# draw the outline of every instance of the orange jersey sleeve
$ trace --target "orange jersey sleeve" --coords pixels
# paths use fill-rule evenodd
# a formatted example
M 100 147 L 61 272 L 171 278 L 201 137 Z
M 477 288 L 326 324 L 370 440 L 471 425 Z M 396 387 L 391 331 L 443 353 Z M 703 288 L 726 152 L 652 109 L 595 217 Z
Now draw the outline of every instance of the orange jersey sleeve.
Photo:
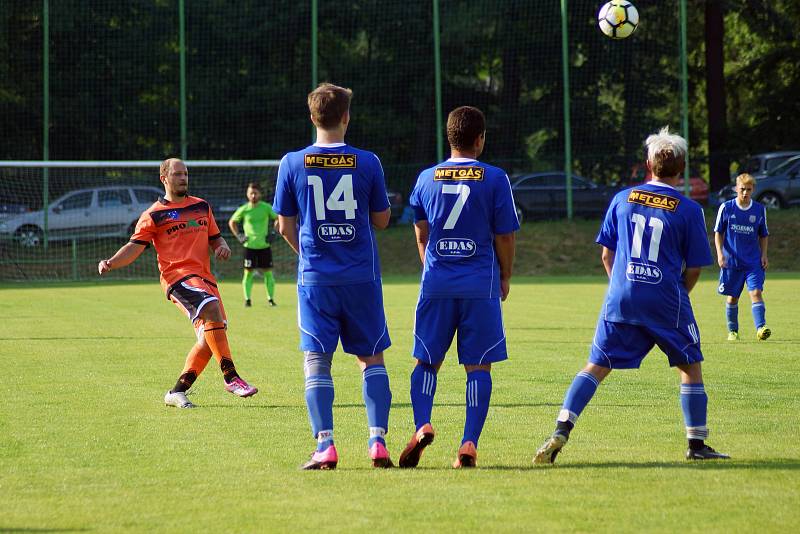
M 130 242 L 143 245 L 150 245 L 155 237 L 157 232 L 156 227 L 150 213 L 153 207 L 151 207 L 140 215 L 140 217 L 136 224 L 134 234 L 130 237 Z

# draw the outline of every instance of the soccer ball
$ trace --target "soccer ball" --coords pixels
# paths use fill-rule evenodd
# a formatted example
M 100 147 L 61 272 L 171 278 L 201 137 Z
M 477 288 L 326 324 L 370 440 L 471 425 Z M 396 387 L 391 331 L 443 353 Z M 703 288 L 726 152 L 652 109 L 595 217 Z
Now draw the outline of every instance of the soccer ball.
M 602 6 L 597 16 L 599 27 L 604 34 L 613 39 L 622 39 L 628 37 L 636 30 L 639 20 L 639 15 L 637 10 L 631 2 L 626 0 L 611 0 Z

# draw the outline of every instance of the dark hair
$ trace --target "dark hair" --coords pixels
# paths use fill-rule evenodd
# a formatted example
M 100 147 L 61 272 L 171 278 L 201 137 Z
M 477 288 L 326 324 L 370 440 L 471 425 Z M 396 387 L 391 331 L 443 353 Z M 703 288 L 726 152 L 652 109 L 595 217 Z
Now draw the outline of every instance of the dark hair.
M 482 112 L 477 108 L 469 106 L 461 106 L 450 112 L 447 122 L 447 136 L 450 146 L 455 149 L 462 150 L 472 147 L 477 138 L 485 133 L 486 127 L 485 118 Z
M 263 194 L 263 189 L 261 185 L 255 182 L 250 182 L 247 186 L 248 189 L 251 188 L 258 191 Z
M 322 83 L 308 95 L 308 106 L 313 121 L 315 125 L 323 129 L 333 129 L 339 125 L 344 115 L 349 109 L 352 96 L 352 90 L 334 85 L 329 83 Z

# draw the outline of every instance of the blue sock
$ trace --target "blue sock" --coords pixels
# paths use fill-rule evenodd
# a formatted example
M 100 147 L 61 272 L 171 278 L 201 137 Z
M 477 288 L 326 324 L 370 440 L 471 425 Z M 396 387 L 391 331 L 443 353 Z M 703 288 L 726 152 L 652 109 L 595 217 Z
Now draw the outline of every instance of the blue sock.
M 466 417 L 462 444 L 468 441 L 472 441 L 476 447 L 487 416 L 491 397 L 492 387 L 492 380 L 490 372 L 481 370 L 475 370 L 467 373 L 466 392 Z
M 681 384 L 680 391 L 681 405 L 685 422 L 687 439 L 694 440 L 705 440 L 709 434 L 706 425 L 708 396 L 705 391 L 703 383 L 695 384 Z
M 385 435 L 388 429 L 388 422 L 392 396 L 387 372 L 384 364 L 370 365 L 363 372 L 363 394 L 370 433 L 369 448 L 377 441 L 385 445 Z
M 305 395 L 309 418 L 313 435 L 318 441 L 317 450 L 321 451 L 333 444 L 333 414 L 334 388 L 332 379 L 330 375 L 312 375 L 305 378 Z
M 766 324 L 765 317 L 765 305 L 763 301 L 752 304 L 752 312 L 754 323 L 756 328 L 760 328 Z
M 599 380 L 590 373 L 585 371 L 580 371 L 575 377 L 566 394 L 563 402 L 562 409 L 557 419 L 558 422 L 575 424 L 577 419 L 594 395 L 599 384 Z
M 415 367 L 411 375 L 411 379 L 410 394 L 415 424 L 417 431 L 425 424 L 430 423 L 431 419 L 434 397 L 437 385 L 437 373 L 435 368 L 425 363 L 420 362 Z
M 726 314 L 728 329 L 729 332 L 738 332 L 739 327 L 738 322 L 738 304 L 734 304 L 726 303 Z

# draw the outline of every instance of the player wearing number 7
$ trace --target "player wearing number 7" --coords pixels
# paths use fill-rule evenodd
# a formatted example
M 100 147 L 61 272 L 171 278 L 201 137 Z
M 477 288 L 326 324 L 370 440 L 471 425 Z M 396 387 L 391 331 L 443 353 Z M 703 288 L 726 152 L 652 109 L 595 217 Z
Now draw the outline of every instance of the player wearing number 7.
M 351 90 L 324 83 L 308 95 L 308 105 L 317 134 L 317 142 L 302 150 L 285 155 L 279 166 L 274 208 L 278 215 L 279 232 L 298 255 L 298 324 L 300 332 L 300 348 L 305 354 L 305 395 L 312 432 L 319 445 L 302 469 L 334 469 L 339 461 L 333 438 L 333 409 L 334 389 L 331 371 L 333 354 L 340 339 L 345 352 L 356 356 L 363 375 L 363 392 L 369 428 L 369 454 L 374 467 L 392 467 L 385 444 L 391 397 L 383 353 L 391 344 L 384 314 L 379 262 L 373 227 L 382 229 L 388 226 L 390 211 L 381 164 L 375 154 L 346 145 L 344 139 L 350 118 Z
M 500 302 L 508 296 L 515 249 L 515 232 L 519 226 L 508 176 L 499 168 L 477 161 L 484 148 L 486 127 L 483 113 L 475 107 L 462 106 L 452 111 L 448 116 L 447 133 L 452 155 L 448 160 L 420 173 L 411 196 L 419 254 L 424 267 L 415 319 L 413 355 L 417 362 L 411 376 L 410 392 L 416 429 L 399 460 L 400 467 L 412 468 L 417 466 L 424 448 L 434 440 L 431 418 L 438 372 L 457 331 L 458 361 L 466 370 L 466 415 L 463 436 L 453 468 L 475 467 L 477 462 L 477 446 L 488 412 L 492 388 L 491 365 L 507 359 L 505 335 Z
M 704 388 L 701 368 L 702 356 L 699 333 L 688 295 L 699 278 L 701 267 L 712 263 L 703 212 L 700 206 L 677 191 L 674 187 L 684 169 L 687 141 L 665 128 L 647 138 L 647 166 L 654 178 L 651 182 L 619 192 L 611 202 L 597 238 L 602 247 L 602 262 L 609 277 L 609 285 L 598 322 L 587 365 L 576 376 L 567 392 L 552 435 L 535 454 L 534 463 L 552 463 L 568 439 L 577 419 L 594 394 L 601 381 L 614 369 L 634 369 L 639 367 L 644 357 L 656 344 L 666 355 L 671 367 L 677 367 L 680 377 L 680 399 L 688 442 L 687 459 L 697 460 L 729 458 L 704 444 L 708 434 L 706 423 L 708 397 Z

